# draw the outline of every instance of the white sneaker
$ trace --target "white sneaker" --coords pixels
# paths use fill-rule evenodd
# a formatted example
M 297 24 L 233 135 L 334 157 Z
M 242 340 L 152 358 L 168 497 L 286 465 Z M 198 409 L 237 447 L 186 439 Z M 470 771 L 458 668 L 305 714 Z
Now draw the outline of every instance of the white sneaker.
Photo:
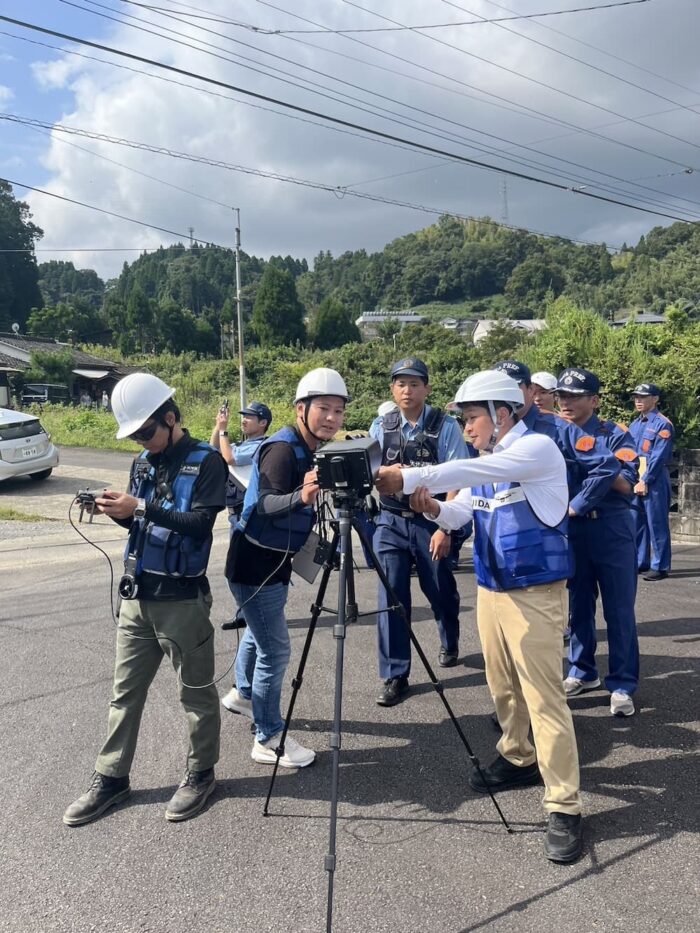
M 288 734 L 285 741 L 285 750 L 279 761 L 280 767 L 291 768 L 301 768 L 310 765 L 315 759 L 315 752 L 311 749 L 302 746 Z M 282 733 L 279 733 L 263 743 L 255 739 L 251 755 L 252 759 L 259 763 L 274 764 L 277 758 L 275 750 L 280 742 Z
M 572 697 L 588 691 L 597 689 L 601 686 L 601 682 L 599 678 L 592 680 L 584 680 L 571 676 L 563 680 L 564 691 L 567 697 Z
M 635 707 L 631 696 L 623 691 L 618 690 L 611 693 L 610 711 L 612 716 L 632 716 L 635 712 Z
M 240 695 L 235 685 L 221 700 L 223 706 L 230 711 L 234 713 L 243 715 L 253 720 L 252 701 L 244 698 Z

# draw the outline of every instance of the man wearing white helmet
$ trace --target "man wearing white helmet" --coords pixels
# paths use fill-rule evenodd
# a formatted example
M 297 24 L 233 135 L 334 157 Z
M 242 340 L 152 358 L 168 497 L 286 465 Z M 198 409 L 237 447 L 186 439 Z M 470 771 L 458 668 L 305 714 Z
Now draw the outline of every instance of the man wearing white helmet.
M 111 397 L 112 411 L 119 425 L 118 438 L 130 438 L 144 448 L 132 465 L 128 493 L 107 490 L 95 500 L 99 511 L 130 531 L 125 553 L 125 574 L 120 584 L 121 603 L 117 635 L 115 673 L 107 736 L 97 759 L 90 789 L 67 809 L 62 820 L 71 827 L 92 821 L 130 794 L 129 775 L 148 689 L 165 654 L 177 669 L 180 701 L 185 710 L 190 738 L 186 775 L 165 810 L 166 820 L 183 821 L 199 813 L 215 786 L 214 767 L 218 759 L 220 726 L 218 695 L 213 682 L 215 668 L 213 630 L 210 620 L 211 595 L 206 573 L 216 514 L 225 507 L 226 463 L 208 444 L 193 439 L 181 425 L 180 411 L 173 399 L 175 390 L 153 375 L 133 372 L 117 384 Z
M 549 437 L 529 431 L 517 418 L 525 397 L 516 381 L 503 372 L 489 371 L 473 375 L 462 384 L 453 403 L 462 409 L 468 439 L 479 452 L 492 451 L 490 456 L 403 470 L 397 467 L 381 467 L 377 484 L 381 492 L 411 494 L 411 505 L 447 529 L 456 529 L 472 518 L 475 526 L 474 561 L 478 584 L 477 621 L 485 662 L 487 680 L 502 731 L 496 759 L 482 773 L 493 792 L 545 782 L 544 805 L 549 817 L 544 853 L 551 861 L 572 862 L 582 851 L 581 807 L 577 748 L 572 719 L 561 682 L 561 642 L 566 620 L 566 578 L 571 574 L 567 536 L 568 490 L 566 464 L 555 443 Z M 487 793 L 485 780 L 474 770 L 469 783 L 476 792 Z M 430 496 L 456 488 L 462 489 L 453 501 L 443 502 Z M 528 734 L 531 726 L 534 746 Z
M 531 377 L 531 381 L 534 396 L 533 401 L 540 411 L 554 413 L 555 409 L 555 392 L 557 385 L 557 377 L 550 373 L 545 371 L 540 371 L 535 373 Z
M 253 461 L 253 470 L 239 521 L 232 536 L 226 566 L 229 585 L 247 624 L 236 658 L 236 685 L 226 696 L 226 709 L 254 720 L 255 736 L 251 757 L 258 763 L 274 764 L 284 723 L 280 707 L 282 685 L 290 654 L 290 641 L 284 612 L 291 573 L 291 556 L 304 545 L 315 523 L 314 503 L 319 491 L 312 456 L 318 445 L 331 439 L 342 426 L 349 396 L 342 377 L 333 369 L 319 368 L 307 373 L 299 382 L 295 397 L 295 426 L 283 428 L 260 444 Z M 288 733 L 280 760 L 281 767 L 298 768 L 310 765 L 315 759 L 315 752 L 298 744 Z

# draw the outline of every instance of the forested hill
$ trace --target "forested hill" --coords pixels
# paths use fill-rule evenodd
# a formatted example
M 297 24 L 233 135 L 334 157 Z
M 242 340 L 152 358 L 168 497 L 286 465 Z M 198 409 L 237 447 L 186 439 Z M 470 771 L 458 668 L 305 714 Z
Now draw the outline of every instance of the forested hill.
M 402 310 L 436 302 L 453 304 L 442 313 L 456 316 L 483 316 L 495 312 L 511 318 L 542 316 L 546 299 L 563 294 L 606 317 L 632 310 L 661 312 L 671 303 L 693 311 L 700 297 L 700 229 L 679 223 L 667 228 L 655 228 L 635 246 L 612 255 L 603 245 L 585 245 L 558 238 L 545 238 L 502 227 L 489 221 L 462 222 L 446 216 L 432 226 L 397 239 L 375 254 L 359 250 L 334 257 L 325 250 L 315 257 L 312 267 L 291 257 L 273 257 L 268 261 L 242 254 L 243 303 L 249 318 L 260 280 L 269 262 L 294 276 L 298 296 L 310 316 L 326 298 L 337 299 L 355 316 L 379 308 Z M 220 312 L 235 290 L 234 254 L 202 246 L 189 249 L 170 247 L 142 257 L 124 268 L 110 293 L 126 304 L 135 288 L 159 302 L 171 301 L 213 321 L 214 312 Z
M 360 337 L 352 321 L 366 311 L 418 309 L 424 317 L 460 317 L 497 316 L 512 318 L 543 316 L 550 301 L 563 294 L 576 304 L 608 318 L 630 311 L 663 311 L 672 303 L 695 317 L 700 305 L 700 228 L 682 223 L 654 229 L 635 246 L 611 253 L 604 245 L 587 245 L 506 228 L 487 219 L 464 222 L 444 215 L 436 224 L 397 239 L 372 255 L 362 249 L 335 256 L 323 250 L 309 267 L 306 260 L 277 256 L 266 260 L 242 253 L 241 269 L 243 312 L 247 342 L 267 345 L 300 343 L 323 348 Z M 219 355 L 226 346 L 235 304 L 235 265 L 232 251 L 197 243 L 165 247 L 126 264 L 117 278 L 104 284 L 92 270 L 76 270 L 70 262 L 37 263 L 31 249 L 43 234 L 32 222 L 27 205 L 15 198 L 9 185 L 0 181 L 0 331 L 8 331 L 13 322 L 35 334 L 83 342 L 115 343 L 125 352 L 192 351 L 204 355 Z

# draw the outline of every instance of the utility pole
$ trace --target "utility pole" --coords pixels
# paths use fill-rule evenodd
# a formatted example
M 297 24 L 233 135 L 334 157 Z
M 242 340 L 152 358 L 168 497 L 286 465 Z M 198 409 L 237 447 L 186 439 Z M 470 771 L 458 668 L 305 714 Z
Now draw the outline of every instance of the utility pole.
M 508 195 L 508 184 L 507 177 L 504 175 L 501 180 L 501 220 L 504 224 L 508 224 L 509 220 Z
M 193 226 L 189 226 L 188 228 L 189 236 L 189 243 L 191 249 L 193 245 L 193 238 L 194 230 Z
M 240 405 L 243 410 L 246 406 L 246 385 L 244 359 L 243 327 L 242 318 L 241 286 L 240 267 L 240 247 L 241 243 L 240 228 L 240 209 L 235 207 L 236 215 L 235 242 L 236 299 L 237 311 L 238 345 L 239 365 Z

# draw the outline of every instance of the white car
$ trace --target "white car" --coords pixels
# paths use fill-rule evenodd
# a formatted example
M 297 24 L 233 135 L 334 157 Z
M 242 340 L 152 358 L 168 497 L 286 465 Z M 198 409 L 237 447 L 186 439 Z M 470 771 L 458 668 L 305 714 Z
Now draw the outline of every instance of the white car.
M 41 425 L 37 417 L 9 409 L 0 408 L 0 481 L 16 476 L 29 475 L 32 480 L 42 480 L 48 478 L 59 462 L 58 450 L 51 442 L 50 436 Z

